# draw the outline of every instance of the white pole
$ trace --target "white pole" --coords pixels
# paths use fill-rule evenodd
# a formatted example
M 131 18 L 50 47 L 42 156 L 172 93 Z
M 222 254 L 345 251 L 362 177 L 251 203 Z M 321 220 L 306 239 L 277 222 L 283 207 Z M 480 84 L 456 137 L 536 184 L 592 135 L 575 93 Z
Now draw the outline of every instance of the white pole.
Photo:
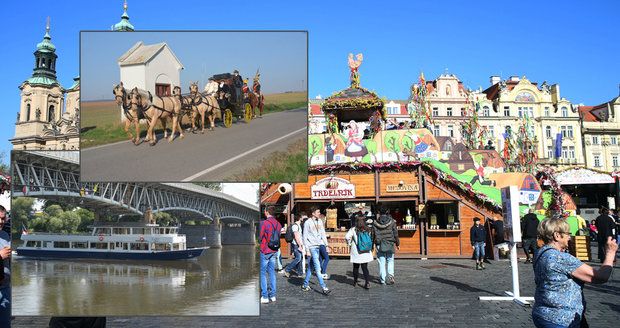
M 516 243 L 511 243 L 511 255 L 510 253 L 511 259 L 512 278 L 513 288 L 513 297 L 516 298 L 520 298 L 520 291 L 519 280 L 518 267 L 517 250 Z

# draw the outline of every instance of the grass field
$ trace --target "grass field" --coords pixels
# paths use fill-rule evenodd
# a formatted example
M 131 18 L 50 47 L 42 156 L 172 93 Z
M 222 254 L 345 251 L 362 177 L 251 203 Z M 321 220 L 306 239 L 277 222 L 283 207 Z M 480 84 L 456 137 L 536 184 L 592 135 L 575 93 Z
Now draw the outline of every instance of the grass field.
M 99 101 L 97 102 L 83 102 L 81 105 L 81 147 L 84 148 L 126 140 L 128 140 L 127 134 L 124 131 L 121 121 L 121 113 L 119 108 L 114 101 Z M 307 106 L 307 96 L 306 92 L 293 92 L 291 93 L 269 94 L 265 95 L 265 102 L 264 113 L 276 112 L 286 110 L 303 107 Z M 142 124 L 141 133 L 141 137 L 144 138 L 146 131 L 146 126 Z M 155 131 L 159 133 L 163 132 L 162 127 L 158 124 Z M 190 124 L 186 116 L 181 124 Z M 135 131 L 135 127 L 131 126 L 130 131 Z M 216 125 L 221 124 L 221 121 L 216 121 Z
M 231 180 L 240 181 L 267 182 L 279 182 L 306 181 L 308 173 L 307 160 L 307 140 L 304 138 L 288 146 L 287 152 L 277 152 L 262 160 L 258 166 L 241 175 L 234 176 Z

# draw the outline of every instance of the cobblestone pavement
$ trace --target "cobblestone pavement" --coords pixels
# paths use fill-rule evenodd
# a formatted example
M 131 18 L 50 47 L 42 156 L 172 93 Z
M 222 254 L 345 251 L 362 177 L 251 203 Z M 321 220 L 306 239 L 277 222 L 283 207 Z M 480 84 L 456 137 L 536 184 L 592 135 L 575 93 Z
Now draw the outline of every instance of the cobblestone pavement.
M 328 270 L 331 276 L 327 283 L 332 292 L 329 296 L 322 295 L 315 276 L 311 280 L 311 291 L 303 292 L 300 288 L 302 278 L 285 278 L 278 274 L 278 287 L 277 302 L 261 306 L 261 317 L 108 317 L 108 327 L 196 327 L 219 326 L 233 327 L 262 326 L 323 326 L 356 327 L 360 324 L 371 327 L 532 327 L 531 308 L 520 306 L 510 301 L 479 301 L 478 296 L 503 295 L 504 291 L 511 290 L 511 271 L 509 262 L 502 261 L 489 263 L 485 271 L 476 271 L 472 260 L 437 259 L 429 260 L 396 260 L 396 284 L 391 286 L 378 285 L 378 269 L 376 260 L 369 265 L 372 282 L 370 290 L 352 286 L 352 267 L 348 260 L 331 259 Z M 620 321 L 620 273 L 616 273 L 606 285 L 586 285 L 587 317 L 591 327 L 613 327 Z M 519 264 L 519 274 L 522 296 L 534 296 L 534 285 L 532 267 L 521 260 Z M 46 327 L 49 319 L 45 317 L 18 317 L 13 322 L 13 327 Z

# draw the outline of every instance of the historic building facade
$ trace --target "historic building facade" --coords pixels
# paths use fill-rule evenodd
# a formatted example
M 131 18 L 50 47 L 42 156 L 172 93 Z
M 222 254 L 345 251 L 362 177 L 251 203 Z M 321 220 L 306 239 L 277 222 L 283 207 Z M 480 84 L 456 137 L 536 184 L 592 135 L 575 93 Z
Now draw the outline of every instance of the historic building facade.
M 434 122 L 430 128 L 435 136 L 446 136 L 452 138 L 458 142 L 462 141 L 461 127 L 463 122 L 468 119 L 467 113 L 468 99 L 468 92 L 464 87 L 462 82 L 453 74 L 442 74 L 434 80 L 426 82 L 426 87 L 428 91 L 427 98 L 429 102 L 429 108 Z
M 579 106 L 579 113 L 581 117 L 581 124 L 586 166 L 592 169 L 611 172 L 620 170 L 620 96 L 597 106 Z
M 504 144 L 503 135 L 509 125 L 514 137 L 521 123 L 527 116 L 530 120 L 530 132 L 533 136 L 539 163 L 557 166 L 580 165 L 585 165 L 581 134 L 580 118 L 577 109 L 566 99 L 561 97 L 559 85 L 555 84 L 550 86 L 544 81 L 540 86 L 535 82 L 531 82 L 525 77 L 521 78 L 514 76 L 502 81 L 499 77 L 491 76 L 491 87 L 483 91 L 474 92 L 474 97 L 479 103 L 478 117 L 480 125 L 486 128 L 488 138 L 493 141 L 500 152 Z M 556 146 L 558 148 L 560 156 L 556 156 Z
M 48 20 L 45 34 L 42 41 L 38 44 L 34 53 L 35 59 L 35 66 L 31 77 L 19 85 L 21 101 L 19 110 L 17 114 L 15 136 L 10 140 L 14 149 L 23 150 L 79 150 L 80 105 L 80 78 L 76 77 L 71 87 L 67 89 L 63 88 L 57 79 L 56 70 L 56 61 L 58 57 L 55 45 L 51 42 L 50 25 Z M 127 13 L 127 5 L 126 0 L 123 6 L 124 10 L 120 21 L 111 28 L 116 31 L 133 31 L 134 27 L 130 22 Z

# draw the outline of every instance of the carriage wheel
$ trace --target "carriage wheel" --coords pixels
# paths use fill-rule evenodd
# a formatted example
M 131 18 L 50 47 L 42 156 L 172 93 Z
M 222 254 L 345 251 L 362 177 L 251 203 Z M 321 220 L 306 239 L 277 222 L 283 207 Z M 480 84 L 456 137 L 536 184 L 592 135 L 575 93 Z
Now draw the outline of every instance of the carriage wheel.
M 245 122 L 248 123 L 252 120 L 253 113 L 252 112 L 252 108 L 250 104 L 249 103 L 245 103 L 244 110 L 245 108 Z
M 224 125 L 226 128 L 230 128 L 232 125 L 232 113 L 230 109 L 226 109 L 224 115 Z

